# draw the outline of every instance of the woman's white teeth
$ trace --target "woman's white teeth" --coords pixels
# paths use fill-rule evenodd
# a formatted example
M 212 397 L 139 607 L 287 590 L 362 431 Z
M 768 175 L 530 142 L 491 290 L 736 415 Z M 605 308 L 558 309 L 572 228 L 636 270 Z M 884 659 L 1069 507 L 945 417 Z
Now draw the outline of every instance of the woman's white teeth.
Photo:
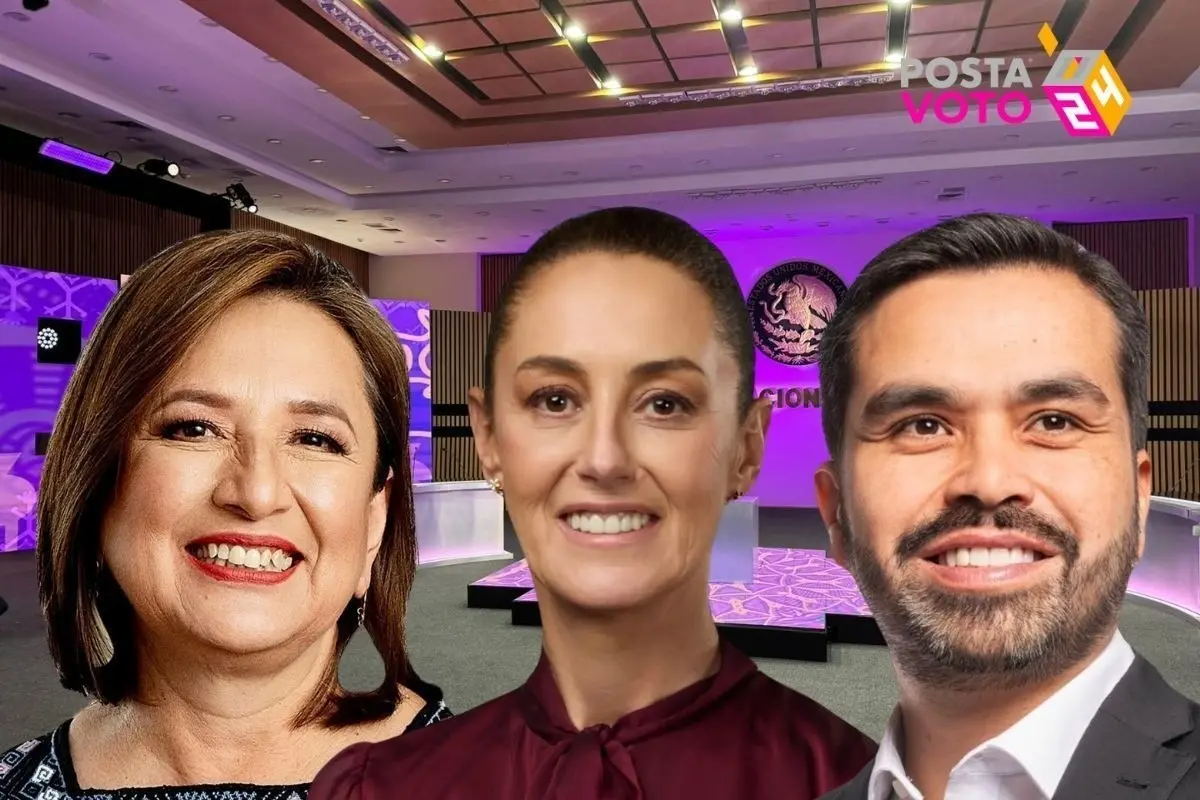
M 207 545 L 201 545 L 193 551 L 197 557 L 220 566 L 231 566 L 260 571 L 283 572 L 293 565 L 293 556 L 279 549 L 263 548 L 248 548 L 238 545 L 208 543 Z
M 1022 548 L 993 548 L 975 547 L 951 549 L 938 555 L 938 563 L 945 566 L 964 567 L 997 567 L 1025 563 L 1031 563 L 1042 557 L 1033 551 Z
M 595 534 L 614 534 L 639 530 L 647 525 L 651 519 L 650 515 L 639 513 L 624 513 L 603 515 L 592 513 L 575 513 L 568 515 L 567 520 L 569 526 L 577 531 Z

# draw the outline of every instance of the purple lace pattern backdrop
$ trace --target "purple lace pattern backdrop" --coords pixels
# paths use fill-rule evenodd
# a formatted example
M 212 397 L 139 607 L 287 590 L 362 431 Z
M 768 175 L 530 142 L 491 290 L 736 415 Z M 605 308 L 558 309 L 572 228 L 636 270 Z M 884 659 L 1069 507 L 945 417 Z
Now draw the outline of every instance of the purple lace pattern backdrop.
M 81 320 L 85 342 L 119 288 L 116 281 L 0 265 L 0 552 L 33 549 L 36 539 L 35 510 L 43 458 L 35 455 L 36 433 L 49 431 L 74 367 L 40 363 L 36 360 L 36 335 L 39 316 Z M 414 481 L 432 480 L 429 305 L 404 301 L 373 301 L 395 330 L 409 364 L 413 410 L 410 453 L 413 460 Z
M 52 317 L 80 320 L 85 341 L 118 289 L 117 281 L 0 266 L 0 551 L 24 550 L 34 547 L 36 498 L 43 459 L 35 454 L 35 434 L 50 430 L 73 369 L 72 365 L 39 364 L 36 359 L 36 338 L 38 317 Z

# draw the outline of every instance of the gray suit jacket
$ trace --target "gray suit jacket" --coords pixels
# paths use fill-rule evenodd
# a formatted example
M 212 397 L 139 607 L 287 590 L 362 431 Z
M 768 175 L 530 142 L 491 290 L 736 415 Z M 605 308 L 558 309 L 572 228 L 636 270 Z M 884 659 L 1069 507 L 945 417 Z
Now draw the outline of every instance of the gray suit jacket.
M 1200 800 L 1200 706 L 1172 689 L 1149 662 L 1138 655 L 1129 670 L 1102 705 L 1069 762 L 1053 800 Z M 866 800 L 872 764 L 868 766 L 848 784 L 824 796 L 821 800 Z

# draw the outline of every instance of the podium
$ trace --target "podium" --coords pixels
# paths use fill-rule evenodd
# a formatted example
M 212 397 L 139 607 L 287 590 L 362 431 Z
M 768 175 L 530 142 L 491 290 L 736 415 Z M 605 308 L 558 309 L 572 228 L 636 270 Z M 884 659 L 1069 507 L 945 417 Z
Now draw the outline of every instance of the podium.
M 512 554 L 504 549 L 504 507 L 502 497 L 495 493 L 486 481 L 419 483 L 413 485 L 414 503 L 418 549 L 418 567 L 466 563 L 513 558 Z

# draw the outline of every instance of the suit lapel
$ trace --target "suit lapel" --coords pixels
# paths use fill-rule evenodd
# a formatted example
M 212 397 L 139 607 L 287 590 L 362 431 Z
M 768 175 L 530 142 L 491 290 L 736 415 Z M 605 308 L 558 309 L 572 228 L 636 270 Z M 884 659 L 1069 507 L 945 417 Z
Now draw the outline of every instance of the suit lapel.
M 1168 800 L 1172 791 L 1195 761 L 1195 757 L 1162 745 L 1191 731 L 1193 726 L 1189 701 L 1166 684 L 1154 667 L 1139 656 L 1103 704 L 1072 757 L 1055 796 L 1055 800 L 1075 800 L 1079 798 L 1102 798 L 1106 800 Z

